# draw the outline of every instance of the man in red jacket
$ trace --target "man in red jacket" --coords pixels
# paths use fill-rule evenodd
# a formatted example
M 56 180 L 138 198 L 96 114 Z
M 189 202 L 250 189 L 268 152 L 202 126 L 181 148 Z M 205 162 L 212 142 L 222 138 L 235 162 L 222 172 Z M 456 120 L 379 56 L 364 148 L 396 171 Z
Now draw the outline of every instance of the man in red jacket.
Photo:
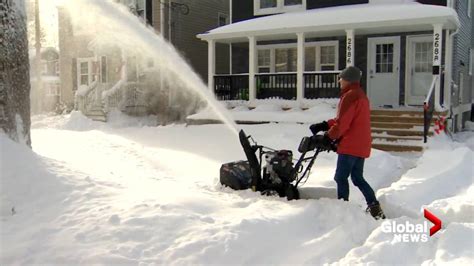
M 338 143 L 337 148 L 338 158 L 336 172 L 334 178 L 337 184 L 337 189 L 338 199 L 349 200 L 349 188 L 348 177 L 350 176 L 354 185 L 358 187 L 364 196 L 368 205 L 367 210 L 376 219 L 385 218 L 384 214 L 372 188 L 363 177 L 363 170 L 365 158 L 370 157 L 371 147 L 370 108 L 369 100 L 360 85 L 361 72 L 357 67 L 349 66 L 340 73 L 339 78 L 341 89 L 340 99 L 337 111 L 337 117 L 321 123 L 311 125 L 310 128 L 314 135 L 321 131 L 327 131 L 324 136 L 317 136 L 324 142 L 329 143 L 334 141 Z

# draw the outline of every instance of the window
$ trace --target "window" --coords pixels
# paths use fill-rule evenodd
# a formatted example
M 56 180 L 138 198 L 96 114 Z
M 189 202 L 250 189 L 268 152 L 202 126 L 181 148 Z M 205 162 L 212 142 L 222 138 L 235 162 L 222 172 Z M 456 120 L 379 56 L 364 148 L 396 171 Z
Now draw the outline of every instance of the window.
M 218 27 L 219 27 L 229 24 L 229 19 L 227 14 L 222 13 L 218 13 Z
M 57 62 L 56 60 L 54 65 L 55 69 L 55 74 L 58 75 L 60 74 L 60 67 L 58 59 Z
M 295 48 L 281 48 L 275 50 L 275 72 L 296 72 L 297 70 L 297 49 Z
M 105 56 L 101 56 L 100 60 L 100 69 L 101 83 L 107 83 L 107 57 Z
M 268 8 L 273 8 L 277 7 L 277 0 L 260 0 L 260 7 L 261 9 Z
M 305 52 L 305 71 L 332 71 L 338 69 L 338 41 L 331 41 L 329 42 L 324 42 L 320 43 L 308 44 L 311 47 L 306 47 Z
M 49 96 L 59 96 L 60 91 L 59 86 L 59 84 L 55 83 L 51 83 L 47 86 L 46 91 L 46 95 Z
M 284 3 L 285 6 L 298 5 L 302 5 L 302 0 L 285 0 Z
M 321 46 L 320 49 L 320 70 L 324 71 L 335 70 L 336 63 L 335 56 L 335 46 Z
M 306 0 L 254 0 L 254 15 L 263 15 L 281 13 L 288 12 L 306 10 Z
M 80 62 L 79 77 L 80 75 L 79 84 L 80 85 L 89 85 L 89 63 L 87 62 Z
M 258 62 L 257 67 L 259 73 L 297 72 L 297 51 L 296 44 L 292 44 L 280 44 L 262 45 L 258 47 Z M 305 43 L 305 50 L 304 71 L 333 71 L 338 69 L 338 41 L 325 41 L 321 42 L 309 42 Z
M 41 74 L 43 75 L 47 75 L 48 73 L 48 66 L 47 61 L 42 61 L 41 64 Z
M 316 47 L 306 47 L 305 50 L 305 71 L 316 71 Z
M 269 73 L 271 70 L 271 50 L 269 49 L 265 49 L 263 50 L 258 50 L 258 73 Z
M 393 55 L 394 55 L 393 51 L 394 45 L 392 44 L 377 44 L 376 47 L 376 73 L 392 73 L 393 71 Z
M 415 73 L 431 73 L 432 71 L 433 56 L 433 52 L 432 46 L 433 48 L 433 43 L 431 42 L 418 42 L 416 43 L 415 44 L 415 70 L 414 68 Z

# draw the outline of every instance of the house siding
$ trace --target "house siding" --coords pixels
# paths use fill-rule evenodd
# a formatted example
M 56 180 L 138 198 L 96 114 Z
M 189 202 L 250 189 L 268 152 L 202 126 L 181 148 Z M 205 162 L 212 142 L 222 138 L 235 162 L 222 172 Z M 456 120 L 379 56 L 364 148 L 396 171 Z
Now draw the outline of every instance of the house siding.
M 463 87 L 456 91 L 452 99 L 452 105 L 457 106 L 461 104 L 472 103 L 473 89 L 474 85 L 472 80 L 472 76 L 469 76 L 469 51 L 473 44 L 472 36 L 473 32 L 473 25 L 472 18 L 468 18 L 468 0 L 457 0 L 455 3 L 455 9 L 457 12 L 461 25 L 458 33 L 454 38 L 454 45 L 453 68 L 452 70 L 454 82 L 459 86 L 461 84 L 460 73 L 463 75 Z
M 188 62 L 203 80 L 207 80 L 208 64 L 207 59 L 208 47 L 207 43 L 199 40 L 196 35 L 218 27 L 218 14 L 223 13 L 229 16 L 229 0 L 188 1 L 181 0 L 179 1 L 172 1 L 176 3 L 185 4 L 189 7 L 189 14 L 183 14 L 179 12 L 179 8 L 170 11 L 172 12 L 169 14 L 169 10 L 165 5 L 165 20 L 168 24 L 168 16 L 171 15 L 171 38 L 170 36 L 167 23 L 165 26 L 165 35 L 168 39 Z M 229 46 L 225 44 L 216 44 L 216 73 L 228 73 L 229 69 Z M 160 29 L 159 23 L 153 27 Z M 159 13 L 160 8 L 153 9 Z M 160 15 L 154 16 L 155 23 L 157 21 L 156 17 Z

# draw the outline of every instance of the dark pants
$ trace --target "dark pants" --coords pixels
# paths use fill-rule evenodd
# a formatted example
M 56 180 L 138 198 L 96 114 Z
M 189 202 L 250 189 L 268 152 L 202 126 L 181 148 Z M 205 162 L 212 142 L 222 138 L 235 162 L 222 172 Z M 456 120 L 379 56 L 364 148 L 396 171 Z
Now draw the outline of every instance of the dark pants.
M 347 201 L 349 200 L 349 187 L 348 178 L 350 174 L 352 181 L 354 185 L 358 187 L 364 196 L 368 205 L 377 202 L 374 191 L 371 187 L 366 181 L 363 176 L 364 158 L 354 156 L 350 155 L 340 154 L 337 161 L 337 167 L 334 179 L 337 184 L 337 189 L 338 199 L 343 199 Z

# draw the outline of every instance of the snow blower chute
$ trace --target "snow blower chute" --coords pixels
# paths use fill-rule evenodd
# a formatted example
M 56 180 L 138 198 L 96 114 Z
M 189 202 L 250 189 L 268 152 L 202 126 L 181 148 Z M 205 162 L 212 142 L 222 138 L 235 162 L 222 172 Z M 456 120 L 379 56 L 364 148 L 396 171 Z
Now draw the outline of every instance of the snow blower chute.
M 329 147 L 313 136 L 309 137 L 303 137 L 299 145 L 298 150 L 301 154 L 295 165 L 293 162 L 293 153 L 289 150 L 276 150 L 257 144 L 249 135 L 248 137 L 242 129 L 239 133 L 239 139 L 248 161 L 240 161 L 230 162 L 222 165 L 220 169 L 220 180 L 221 184 L 236 190 L 250 189 L 261 192 L 264 195 L 278 195 L 281 197 L 287 197 L 288 200 L 299 199 L 298 185 L 303 184 L 309 176 L 310 171 L 318 154 L 322 151 L 336 150 L 336 148 L 334 144 Z M 253 145 L 250 144 L 249 139 L 253 141 Z

